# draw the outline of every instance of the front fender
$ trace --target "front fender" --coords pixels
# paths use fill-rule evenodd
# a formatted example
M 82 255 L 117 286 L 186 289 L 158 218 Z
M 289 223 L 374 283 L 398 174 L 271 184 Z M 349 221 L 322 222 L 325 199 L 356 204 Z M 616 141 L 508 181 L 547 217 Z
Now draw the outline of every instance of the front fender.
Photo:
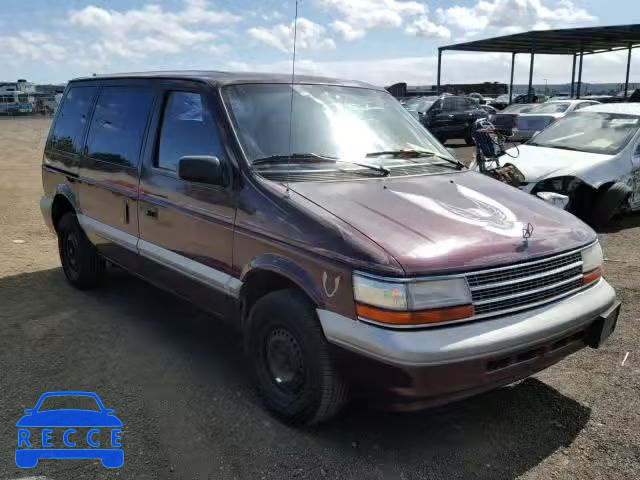
M 311 274 L 297 263 L 288 258 L 281 255 L 273 254 L 263 254 L 251 260 L 244 268 L 241 274 L 241 279 L 243 283 L 247 281 L 253 273 L 260 271 L 266 271 L 278 274 L 288 279 L 294 283 L 310 297 L 314 304 L 320 307 L 324 305 L 324 298 Z
M 61 195 L 69 202 L 76 212 L 80 212 L 79 203 L 75 194 L 69 185 L 65 184 L 58 184 L 55 189 L 54 200 L 56 196 Z

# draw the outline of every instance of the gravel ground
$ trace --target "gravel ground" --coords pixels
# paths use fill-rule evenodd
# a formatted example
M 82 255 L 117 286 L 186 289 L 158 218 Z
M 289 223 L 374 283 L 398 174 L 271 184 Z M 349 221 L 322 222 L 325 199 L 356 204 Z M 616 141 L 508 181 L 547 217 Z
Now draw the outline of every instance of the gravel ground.
M 606 274 L 624 302 L 618 329 L 602 350 L 583 350 L 529 380 L 478 397 L 433 410 L 409 414 L 380 413 L 355 404 L 341 419 L 321 428 L 298 430 L 281 425 L 262 410 L 245 374 L 239 338 L 194 307 L 121 272 L 114 272 L 103 290 L 79 292 L 67 286 L 58 262 L 55 239 L 44 227 L 37 204 L 41 194 L 40 159 L 49 119 L 0 119 L 0 305 L 0 480 L 43 476 L 50 479 L 105 478 L 224 478 L 458 479 L 640 478 L 640 349 L 639 248 L 640 216 L 631 216 L 600 235 L 607 255 Z M 105 470 L 98 461 L 43 460 L 32 471 L 15 468 L 16 423 L 25 408 L 32 408 L 43 392 L 62 389 L 95 391 L 123 422 L 124 467 L 116 470 Z M 470 159 L 470 149 L 456 144 L 459 159 Z

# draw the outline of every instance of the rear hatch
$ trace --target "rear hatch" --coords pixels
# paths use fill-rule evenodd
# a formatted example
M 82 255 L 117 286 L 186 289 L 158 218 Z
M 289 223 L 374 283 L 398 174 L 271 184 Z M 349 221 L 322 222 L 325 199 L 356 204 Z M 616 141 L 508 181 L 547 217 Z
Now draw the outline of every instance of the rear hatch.
M 493 115 L 492 122 L 496 128 L 503 130 L 511 130 L 515 126 L 518 115 L 517 113 L 498 113 Z

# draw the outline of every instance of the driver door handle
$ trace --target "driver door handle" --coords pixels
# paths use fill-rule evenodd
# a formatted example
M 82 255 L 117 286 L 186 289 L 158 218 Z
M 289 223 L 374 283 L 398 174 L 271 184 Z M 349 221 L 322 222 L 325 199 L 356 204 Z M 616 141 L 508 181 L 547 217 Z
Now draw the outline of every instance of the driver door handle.
M 152 218 L 157 219 L 158 217 L 158 211 L 156 207 L 146 207 L 145 210 L 145 215 Z

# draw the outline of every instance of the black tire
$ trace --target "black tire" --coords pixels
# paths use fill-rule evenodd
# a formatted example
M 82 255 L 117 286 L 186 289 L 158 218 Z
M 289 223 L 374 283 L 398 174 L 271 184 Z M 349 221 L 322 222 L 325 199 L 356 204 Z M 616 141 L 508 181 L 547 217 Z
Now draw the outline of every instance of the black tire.
M 614 215 L 620 211 L 620 208 L 629 197 L 631 190 L 626 184 L 620 183 L 615 183 L 608 188 L 597 195 L 593 206 L 592 220 L 595 225 L 600 226 L 605 226 L 610 222 Z
M 325 422 L 340 412 L 348 400 L 347 386 L 337 371 L 330 357 L 328 344 L 315 313 L 314 307 L 301 292 L 294 290 L 280 290 L 268 294 L 258 300 L 252 309 L 245 336 L 245 346 L 248 360 L 252 370 L 258 391 L 267 409 L 284 422 L 297 425 L 309 425 Z
M 87 238 L 79 224 L 75 214 L 67 213 L 62 216 L 57 226 L 58 243 L 60 258 L 64 273 L 69 283 L 79 289 L 89 289 L 98 286 L 103 279 L 106 265 L 104 260 Z
M 465 144 L 468 146 L 473 146 L 475 143 L 472 136 L 472 131 L 471 126 L 467 131 L 464 138 Z

